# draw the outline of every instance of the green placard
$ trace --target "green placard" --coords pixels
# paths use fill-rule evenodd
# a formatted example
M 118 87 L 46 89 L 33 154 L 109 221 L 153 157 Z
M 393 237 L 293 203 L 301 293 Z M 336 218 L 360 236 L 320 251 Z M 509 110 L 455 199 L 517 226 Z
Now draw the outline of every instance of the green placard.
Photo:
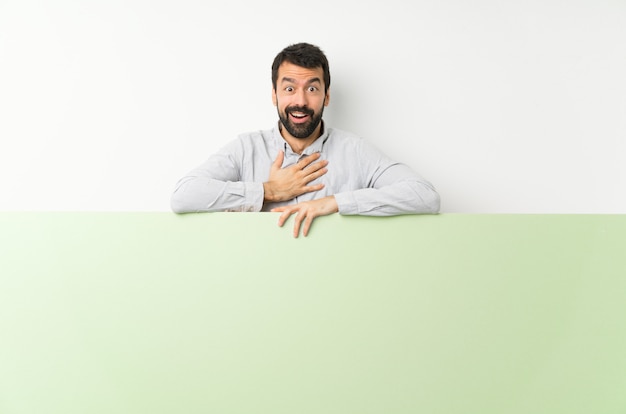
M 317 218 L 308 237 L 292 238 L 290 220 L 284 228 L 277 227 L 278 213 L 223 213 L 180 215 L 165 213 L 0 213 L 0 414 L 199 413 L 295 414 L 512 413 L 626 413 L 626 228 L 626 215 L 458 215 L 408 216 L 384 218 L 332 216 Z

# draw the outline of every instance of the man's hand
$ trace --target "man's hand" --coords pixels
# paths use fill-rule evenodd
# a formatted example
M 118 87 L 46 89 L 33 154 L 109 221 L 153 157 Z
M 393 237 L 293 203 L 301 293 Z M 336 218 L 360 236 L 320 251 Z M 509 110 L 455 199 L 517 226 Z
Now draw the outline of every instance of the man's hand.
M 317 191 L 323 188 L 325 184 L 307 185 L 311 182 L 323 175 L 328 171 L 325 167 L 329 162 L 325 160 L 317 161 L 322 155 L 319 153 L 314 153 L 302 159 L 295 164 L 285 168 L 281 168 L 284 158 L 284 152 L 280 151 L 277 157 L 271 167 L 268 181 L 263 183 L 264 193 L 264 201 L 273 202 L 277 202 L 290 200 L 305 193 Z
M 271 210 L 273 212 L 282 212 L 279 218 L 278 226 L 282 227 L 285 222 L 293 213 L 297 213 L 295 219 L 294 231 L 293 236 L 297 238 L 302 224 L 304 221 L 303 234 L 306 237 L 309 231 L 311 225 L 314 218 L 320 216 L 327 215 L 338 212 L 338 206 L 334 196 L 329 196 L 315 200 L 302 202 L 294 205 L 278 207 Z

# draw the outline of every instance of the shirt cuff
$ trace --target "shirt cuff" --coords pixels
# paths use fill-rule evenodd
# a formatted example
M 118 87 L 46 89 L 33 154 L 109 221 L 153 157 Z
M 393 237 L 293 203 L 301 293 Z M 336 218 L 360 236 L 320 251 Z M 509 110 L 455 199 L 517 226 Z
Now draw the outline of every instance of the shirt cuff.
M 245 198 L 251 203 L 247 207 L 246 211 L 253 212 L 258 212 L 262 210 L 264 198 L 264 192 L 262 183 L 250 182 L 245 184 L 245 191 L 246 195 Z
M 233 212 L 256 212 L 261 211 L 263 204 L 263 200 L 264 196 L 262 183 L 246 182 L 228 182 L 224 191 L 226 197 L 223 202 L 224 204 L 222 211 Z
M 353 192 L 345 192 L 334 194 L 338 209 L 339 214 L 346 215 L 354 215 L 358 214 L 358 206 L 355 198 Z

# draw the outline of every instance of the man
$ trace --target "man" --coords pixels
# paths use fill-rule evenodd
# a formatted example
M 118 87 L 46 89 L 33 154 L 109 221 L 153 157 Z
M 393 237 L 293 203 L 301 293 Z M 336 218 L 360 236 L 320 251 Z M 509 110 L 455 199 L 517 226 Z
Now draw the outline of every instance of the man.
M 228 211 L 266 211 L 281 212 L 277 225 L 282 226 L 292 214 L 296 214 L 293 234 L 296 238 L 301 231 L 306 236 L 315 217 L 334 213 L 384 216 L 404 214 L 437 213 L 440 205 L 439 195 L 430 183 L 423 179 L 404 164 L 393 162 L 364 140 L 352 134 L 328 127 L 322 120 L 323 109 L 329 104 L 330 73 L 327 58 L 319 48 L 307 43 L 299 43 L 287 47 L 276 56 L 272 66 L 272 100 L 278 111 L 279 122 L 273 129 L 242 134 L 180 180 L 170 200 L 173 211 L 178 213 Z

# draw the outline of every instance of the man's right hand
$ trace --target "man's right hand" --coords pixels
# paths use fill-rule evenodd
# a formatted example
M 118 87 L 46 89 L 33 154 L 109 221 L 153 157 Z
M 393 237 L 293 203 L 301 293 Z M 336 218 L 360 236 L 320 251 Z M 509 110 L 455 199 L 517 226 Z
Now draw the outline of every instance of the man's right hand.
M 309 185 L 309 183 L 323 175 L 328 171 L 326 167 L 329 161 L 325 160 L 318 161 L 321 156 L 321 153 L 315 153 L 301 159 L 297 163 L 281 169 L 284 158 L 284 151 L 279 151 L 278 155 L 270 168 L 269 180 L 263 184 L 264 192 L 264 200 L 270 202 L 278 202 L 290 200 L 302 194 L 322 189 L 324 184 Z

